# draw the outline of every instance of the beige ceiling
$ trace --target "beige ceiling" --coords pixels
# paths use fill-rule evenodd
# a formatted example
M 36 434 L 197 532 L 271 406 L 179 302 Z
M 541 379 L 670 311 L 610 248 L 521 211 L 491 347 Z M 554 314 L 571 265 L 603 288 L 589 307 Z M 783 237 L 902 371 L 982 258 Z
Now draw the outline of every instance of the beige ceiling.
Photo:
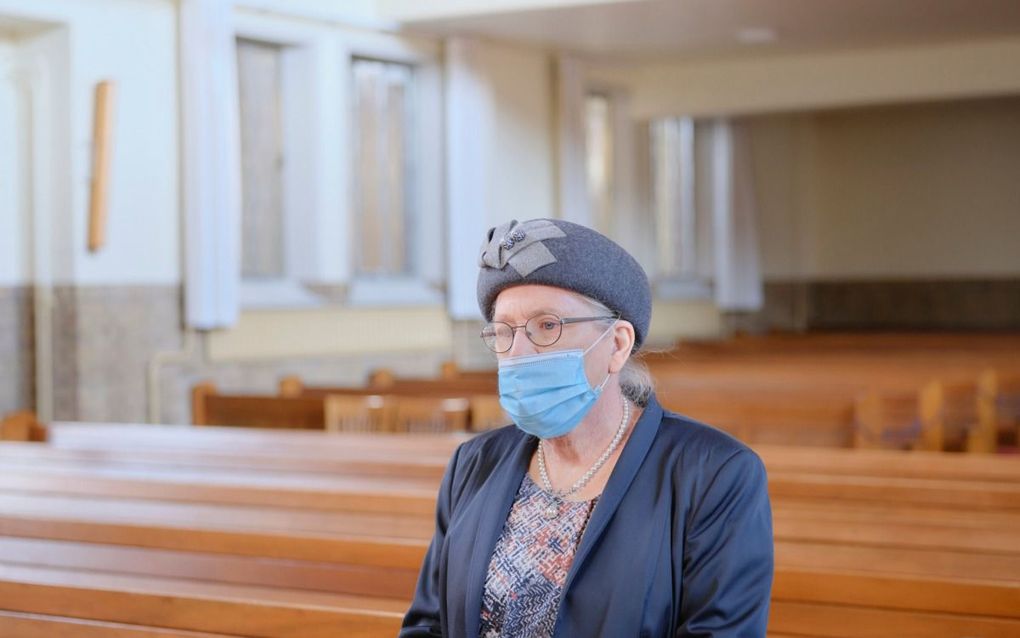
M 406 20 L 405 24 L 413 30 L 443 34 L 471 34 L 533 44 L 600 57 L 658 57 L 697 56 L 744 53 L 751 49 L 763 51 L 819 50 L 1007 36 L 1020 34 L 1020 0 L 630 0 L 567 6 Z M 771 43 L 742 44 L 736 36 L 741 29 L 772 29 L 777 38 Z

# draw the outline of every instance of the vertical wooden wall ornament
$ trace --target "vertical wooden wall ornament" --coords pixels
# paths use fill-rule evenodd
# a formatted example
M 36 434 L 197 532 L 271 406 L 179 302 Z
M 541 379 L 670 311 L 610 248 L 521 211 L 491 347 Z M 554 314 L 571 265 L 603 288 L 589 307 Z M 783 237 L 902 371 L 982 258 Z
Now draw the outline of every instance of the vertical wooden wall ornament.
M 89 215 L 88 248 L 90 252 L 96 252 L 105 245 L 109 185 L 110 163 L 112 152 L 113 114 L 116 95 L 116 84 L 108 80 L 97 83 L 95 92 L 92 161 L 92 174 Z

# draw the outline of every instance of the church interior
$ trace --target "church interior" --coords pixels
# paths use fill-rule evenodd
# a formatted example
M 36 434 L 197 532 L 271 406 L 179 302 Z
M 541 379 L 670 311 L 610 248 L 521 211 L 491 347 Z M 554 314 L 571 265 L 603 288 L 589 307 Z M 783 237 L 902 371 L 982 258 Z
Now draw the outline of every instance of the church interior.
M 486 323 L 476 298 L 480 247 L 488 231 L 513 220 L 560 219 L 596 229 L 635 257 L 652 285 L 651 326 L 635 358 L 650 374 L 661 407 L 720 429 L 757 452 L 768 471 L 776 559 L 768 626 L 769 638 L 995 637 L 1020 636 L 1020 5 L 1014 0 L 431 0 L 0 0 L 0 638 L 305 638 L 397 636 L 436 525 L 437 491 L 458 445 L 513 423 L 501 403 L 497 358 L 478 337 Z

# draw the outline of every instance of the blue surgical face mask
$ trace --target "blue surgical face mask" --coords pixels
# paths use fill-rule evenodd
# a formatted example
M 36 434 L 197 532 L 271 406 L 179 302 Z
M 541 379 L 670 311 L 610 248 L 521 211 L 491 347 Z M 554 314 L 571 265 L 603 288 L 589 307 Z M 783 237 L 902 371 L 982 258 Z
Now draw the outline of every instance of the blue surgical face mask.
M 610 377 L 608 373 L 600 385 L 592 389 L 584 369 L 584 356 L 612 330 L 615 322 L 586 350 L 574 349 L 506 358 L 500 361 L 498 373 L 500 404 L 521 430 L 544 440 L 562 436 L 573 430 L 593 406 Z

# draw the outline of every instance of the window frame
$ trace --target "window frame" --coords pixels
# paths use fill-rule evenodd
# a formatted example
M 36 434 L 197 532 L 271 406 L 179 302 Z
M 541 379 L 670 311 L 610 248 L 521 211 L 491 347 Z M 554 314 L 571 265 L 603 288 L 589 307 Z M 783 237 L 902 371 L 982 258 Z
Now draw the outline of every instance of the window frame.
M 271 280 L 241 279 L 241 309 L 294 308 L 340 304 L 355 307 L 390 307 L 444 304 L 443 164 L 444 158 L 441 45 L 435 40 L 329 24 L 313 24 L 281 16 L 241 10 L 235 12 L 235 38 L 262 42 L 283 47 L 282 114 L 284 133 L 283 210 L 285 277 Z M 411 277 L 357 278 L 352 244 L 356 239 L 357 221 L 352 189 L 354 176 L 351 152 L 353 74 L 350 65 L 355 58 L 369 58 L 409 65 L 414 68 L 414 159 L 417 179 L 412 194 L 419 215 L 411 223 L 413 240 L 420 246 L 436 246 L 436 250 L 415 250 Z
M 353 243 L 359 240 L 355 206 L 355 170 L 347 170 L 347 216 L 346 235 L 349 239 L 349 268 L 347 304 L 357 307 L 425 305 L 444 305 L 444 242 L 442 205 L 444 152 L 441 60 L 438 47 L 427 47 L 416 41 L 389 36 L 353 38 L 347 42 L 343 65 L 347 88 L 346 113 L 353 113 L 353 64 L 358 58 L 409 66 L 412 70 L 411 155 L 408 162 L 414 166 L 410 197 L 415 203 L 412 218 L 407 220 L 408 245 L 414 244 L 408 255 L 408 274 L 400 276 L 375 276 L 359 275 L 356 271 L 356 254 Z M 354 124 L 353 117 L 346 117 L 348 145 L 352 150 L 347 156 L 348 162 L 354 161 L 350 127 Z M 435 246 L 434 250 L 422 247 Z

